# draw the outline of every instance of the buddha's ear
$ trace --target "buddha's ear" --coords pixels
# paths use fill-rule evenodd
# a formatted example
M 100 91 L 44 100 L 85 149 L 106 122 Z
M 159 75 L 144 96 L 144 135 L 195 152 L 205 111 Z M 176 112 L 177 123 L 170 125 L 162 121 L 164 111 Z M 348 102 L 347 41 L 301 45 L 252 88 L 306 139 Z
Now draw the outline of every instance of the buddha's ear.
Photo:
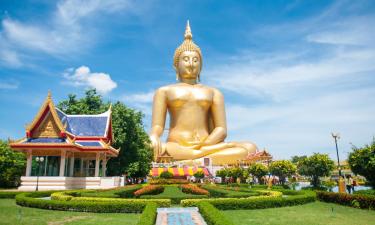
M 179 81 L 179 77 L 177 69 L 175 65 L 173 65 L 174 70 L 175 68 L 176 76 L 176 81 Z

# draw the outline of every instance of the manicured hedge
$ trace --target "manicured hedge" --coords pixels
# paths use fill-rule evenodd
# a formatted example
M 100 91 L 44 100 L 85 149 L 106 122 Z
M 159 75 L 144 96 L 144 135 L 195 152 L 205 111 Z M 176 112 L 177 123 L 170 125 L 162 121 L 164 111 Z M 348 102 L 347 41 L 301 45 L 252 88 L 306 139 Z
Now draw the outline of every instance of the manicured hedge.
M 171 199 L 172 203 L 175 204 L 179 204 L 181 200 L 186 199 L 196 199 L 207 198 L 207 196 L 205 195 L 195 195 L 183 193 L 177 186 L 166 186 L 163 193 L 156 195 L 143 195 L 139 198 L 144 199 Z
M 143 185 L 133 185 L 123 188 L 119 189 L 119 191 L 114 194 L 118 195 L 121 198 L 130 198 L 134 197 L 134 192 L 135 192 L 143 187 L 141 186 Z
M 14 199 L 16 195 L 23 193 L 25 193 L 25 192 L 9 191 L 0 191 L 0 199 Z
M 364 209 L 370 209 L 375 210 L 375 196 L 368 195 L 364 195 L 356 194 L 352 195 L 344 193 L 335 193 L 331 192 L 317 191 L 317 197 L 320 201 L 336 203 L 342 205 L 350 206 L 352 207 Z
M 152 179 L 148 182 L 151 184 L 185 184 L 189 183 L 189 181 L 182 179 L 169 179 L 155 178 L 157 179 Z
M 221 210 L 249 209 L 255 209 L 270 208 L 288 206 L 304 204 L 306 203 L 315 201 L 316 197 L 314 192 L 307 192 L 305 191 L 300 193 L 300 195 L 296 195 L 285 197 L 264 196 L 260 196 L 247 198 L 221 198 L 211 199 L 197 200 L 193 199 L 180 201 L 183 206 L 197 206 L 198 202 L 205 201 L 210 203 L 216 207 Z
M 209 192 L 208 191 L 197 186 L 192 184 L 185 184 L 180 186 L 181 187 L 181 191 L 184 193 L 188 194 L 205 195 L 209 195 Z
M 233 223 L 226 218 L 220 211 L 211 204 L 207 202 L 199 202 L 197 205 L 199 209 L 199 211 L 205 220 L 208 225 L 233 225 Z
M 158 185 L 148 185 L 134 192 L 134 196 L 139 197 L 143 195 L 156 195 L 162 193 L 164 190 L 164 186 Z
M 375 189 L 371 189 L 367 190 L 359 190 L 354 192 L 354 194 L 369 195 L 371 195 L 375 196 Z
M 20 194 L 16 196 L 16 203 L 22 206 L 46 209 L 58 210 L 79 211 L 87 212 L 106 213 L 134 212 L 142 212 L 146 205 L 151 202 L 155 202 L 159 207 L 168 207 L 171 205 L 171 201 L 168 199 L 156 199 L 152 200 L 132 199 L 122 199 L 116 198 L 112 199 L 108 198 L 79 197 L 73 197 L 69 198 L 61 197 L 67 192 L 63 192 L 63 194 L 53 194 L 52 200 L 48 200 L 38 199 L 38 197 L 47 197 L 51 195 L 51 193 L 45 193 L 36 192 L 32 193 L 28 193 Z M 57 199 L 66 199 L 64 200 L 55 200 Z
M 259 194 L 254 193 L 246 192 L 231 190 L 225 190 L 224 187 L 207 185 L 204 185 L 200 187 L 206 190 L 210 193 L 210 197 L 224 197 L 243 198 L 252 196 L 257 195 Z
M 148 203 L 143 211 L 139 221 L 138 221 L 137 225 L 154 225 L 156 220 L 157 214 L 157 207 L 158 207 L 156 203 L 152 202 L 150 203 Z

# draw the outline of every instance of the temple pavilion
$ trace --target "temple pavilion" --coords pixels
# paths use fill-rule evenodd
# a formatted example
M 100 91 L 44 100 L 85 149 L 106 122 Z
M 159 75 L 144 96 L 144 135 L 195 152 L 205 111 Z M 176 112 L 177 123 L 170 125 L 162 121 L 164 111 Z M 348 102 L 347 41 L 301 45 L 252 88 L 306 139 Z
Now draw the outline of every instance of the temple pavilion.
M 25 175 L 21 177 L 21 183 L 20 190 L 35 190 L 37 185 L 40 190 L 60 189 L 58 190 L 81 188 L 111 188 L 119 186 L 121 182 L 119 177 L 106 177 L 106 165 L 109 158 L 118 156 L 119 150 L 112 147 L 113 139 L 111 111 L 111 106 L 106 112 L 96 115 L 68 115 L 59 109 L 55 107 L 49 92 L 47 97 L 36 116 L 30 124 L 26 126 L 26 136 L 19 140 L 10 142 L 10 146 L 13 150 L 25 153 L 27 157 L 27 163 Z

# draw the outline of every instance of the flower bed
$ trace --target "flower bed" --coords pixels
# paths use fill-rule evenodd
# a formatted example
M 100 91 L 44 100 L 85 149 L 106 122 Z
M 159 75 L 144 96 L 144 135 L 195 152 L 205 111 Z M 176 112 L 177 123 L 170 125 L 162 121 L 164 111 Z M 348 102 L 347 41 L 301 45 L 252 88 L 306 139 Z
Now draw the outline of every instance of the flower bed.
M 364 209 L 370 209 L 374 210 L 375 208 L 375 196 L 367 195 L 356 194 L 352 195 L 344 193 L 335 193 L 331 192 L 317 191 L 317 197 L 320 201 L 336 203 L 342 205 L 350 206 L 352 207 Z
M 226 218 L 220 211 L 211 204 L 207 202 L 201 202 L 197 204 L 199 211 L 205 220 L 208 225 L 233 225 L 233 223 Z
M 209 195 L 209 192 L 206 190 L 198 187 L 198 186 L 191 184 L 183 184 L 185 185 L 181 185 L 181 189 L 183 193 L 191 194 L 202 195 Z
M 142 195 L 154 195 L 162 193 L 164 191 L 164 187 L 160 185 L 148 185 L 134 192 L 134 196 L 138 197 Z

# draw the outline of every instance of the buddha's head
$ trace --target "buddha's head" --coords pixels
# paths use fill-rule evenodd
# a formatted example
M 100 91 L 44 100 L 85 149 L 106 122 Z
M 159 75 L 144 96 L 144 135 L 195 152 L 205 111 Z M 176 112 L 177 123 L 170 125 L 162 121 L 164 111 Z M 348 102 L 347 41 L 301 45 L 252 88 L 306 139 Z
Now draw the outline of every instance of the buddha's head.
M 180 80 L 180 79 L 197 80 L 199 81 L 200 73 L 202 66 L 202 56 L 200 48 L 192 41 L 192 35 L 189 23 L 187 20 L 187 24 L 185 33 L 185 37 L 183 43 L 175 50 L 174 59 L 174 67 L 176 71 L 177 79 Z

